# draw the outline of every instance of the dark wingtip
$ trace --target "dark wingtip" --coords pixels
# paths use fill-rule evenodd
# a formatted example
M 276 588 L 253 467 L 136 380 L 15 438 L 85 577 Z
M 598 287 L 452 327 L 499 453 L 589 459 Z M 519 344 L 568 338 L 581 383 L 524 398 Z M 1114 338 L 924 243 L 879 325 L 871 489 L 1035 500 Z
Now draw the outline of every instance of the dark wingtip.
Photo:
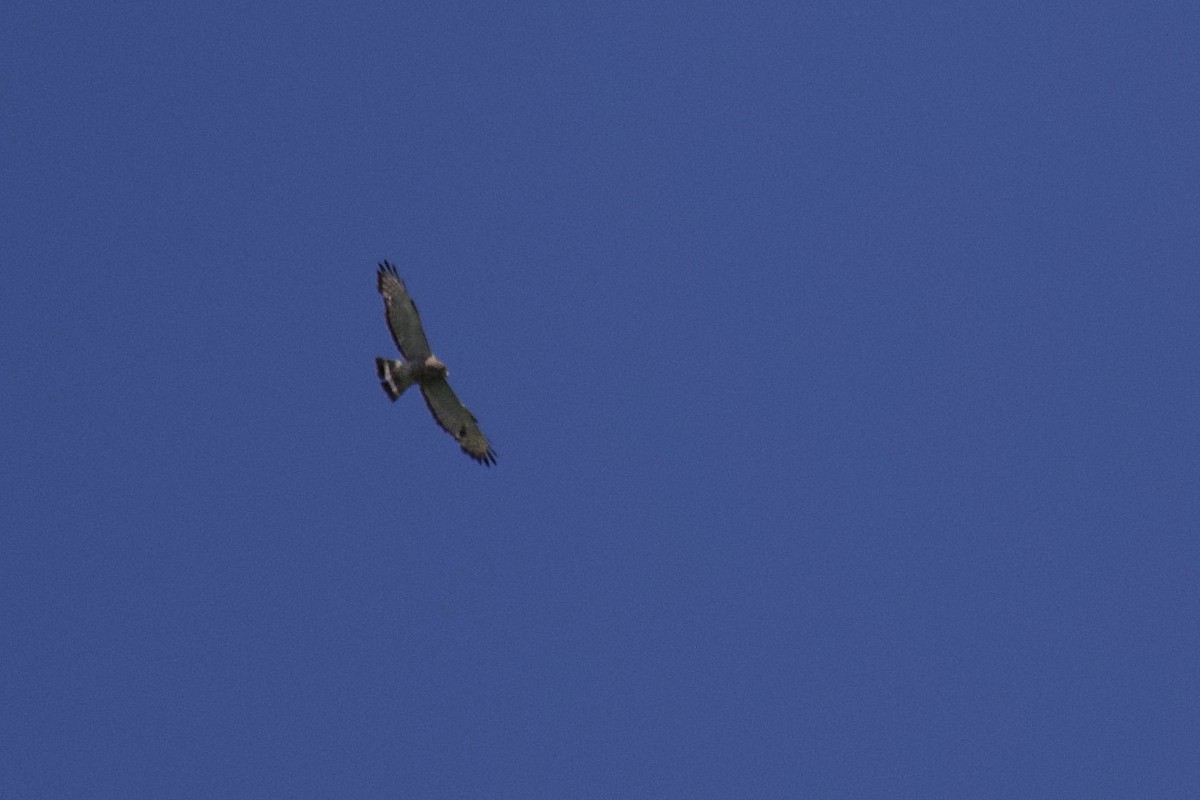
M 472 453 L 464 448 L 464 451 L 474 460 L 478 463 L 488 467 L 497 464 L 497 453 L 490 447 L 482 454 Z

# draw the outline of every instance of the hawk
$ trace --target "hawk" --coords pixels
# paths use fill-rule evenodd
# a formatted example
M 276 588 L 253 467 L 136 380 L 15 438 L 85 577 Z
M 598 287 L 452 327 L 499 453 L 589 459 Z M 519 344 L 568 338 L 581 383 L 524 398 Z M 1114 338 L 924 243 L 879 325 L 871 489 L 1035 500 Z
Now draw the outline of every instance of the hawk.
M 432 354 L 416 307 L 394 265 L 385 260 L 378 265 L 377 288 L 383 298 L 387 323 L 394 341 L 405 361 L 375 358 L 376 370 L 382 387 L 392 402 L 414 383 L 418 385 L 427 407 L 440 427 L 454 437 L 463 451 L 477 462 L 489 466 L 496 463 L 496 454 L 478 426 L 476 418 L 459 400 L 446 380 L 448 373 L 447 366 Z

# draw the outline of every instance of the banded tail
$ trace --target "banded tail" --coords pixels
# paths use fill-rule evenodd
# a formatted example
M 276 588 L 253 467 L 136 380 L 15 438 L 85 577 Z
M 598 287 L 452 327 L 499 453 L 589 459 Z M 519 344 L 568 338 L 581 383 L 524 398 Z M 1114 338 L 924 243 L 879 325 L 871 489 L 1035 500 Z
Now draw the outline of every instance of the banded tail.
M 375 362 L 379 382 L 391 401 L 397 400 L 414 381 L 407 366 L 404 362 L 376 357 Z

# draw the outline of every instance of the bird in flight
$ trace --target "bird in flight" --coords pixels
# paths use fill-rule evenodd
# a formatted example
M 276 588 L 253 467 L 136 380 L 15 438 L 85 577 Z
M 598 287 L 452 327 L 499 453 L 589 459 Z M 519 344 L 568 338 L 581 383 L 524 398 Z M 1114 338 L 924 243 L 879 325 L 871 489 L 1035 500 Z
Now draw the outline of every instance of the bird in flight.
M 477 462 L 489 466 L 496 463 L 496 454 L 480 429 L 474 416 L 459 400 L 446 380 L 448 373 L 446 365 L 434 356 L 427 341 L 416 306 L 393 265 L 386 260 L 380 263 L 377 273 L 377 288 L 383 298 L 387 323 L 392 337 L 404 360 L 399 361 L 382 358 L 375 359 L 377 373 L 382 387 L 393 402 L 413 384 L 417 384 L 428 408 L 441 428 L 454 437 L 463 451 Z

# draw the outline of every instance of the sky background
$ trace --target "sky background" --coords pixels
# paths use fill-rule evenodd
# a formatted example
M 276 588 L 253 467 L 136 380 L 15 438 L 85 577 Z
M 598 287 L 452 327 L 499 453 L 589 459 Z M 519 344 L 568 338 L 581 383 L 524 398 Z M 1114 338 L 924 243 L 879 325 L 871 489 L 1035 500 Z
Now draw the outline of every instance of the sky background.
M 935 798 L 1196 797 L 1200 791 L 1200 323 L 1200 6 L 1190 2 L 994 3 L 66 3 L 9 3 L 0 36 L 0 796 L 7 798 Z M 490 470 L 468 460 L 412 394 L 389 404 L 372 371 L 375 355 L 394 356 L 373 274 L 383 257 L 398 264 L 455 388 L 500 453 Z

